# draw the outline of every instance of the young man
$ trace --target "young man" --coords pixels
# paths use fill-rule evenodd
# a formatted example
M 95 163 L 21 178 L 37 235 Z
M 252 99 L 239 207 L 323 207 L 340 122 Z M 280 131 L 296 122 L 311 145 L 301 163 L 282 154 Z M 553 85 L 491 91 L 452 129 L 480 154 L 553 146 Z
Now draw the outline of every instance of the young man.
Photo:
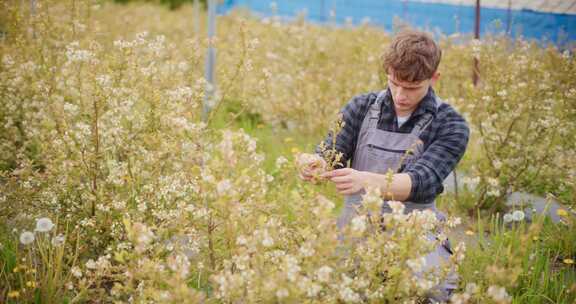
M 443 190 L 443 181 L 454 168 L 465 152 L 469 136 L 469 129 L 463 117 L 453 108 L 439 99 L 432 88 L 440 76 L 437 69 L 441 59 L 441 51 L 435 42 L 426 33 L 415 31 L 404 31 L 394 38 L 383 57 L 383 67 L 388 75 L 388 88 L 380 92 L 370 93 L 354 97 L 342 110 L 345 125 L 336 138 L 336 149 L 343 154 L 342 163 L 346 164 L 349 159 L 352 167 L 337 169 L 326 173 L 321 176 L 334 182 L 339 193 L 346 195 L 345 205 L 338 221 L 339 229 L 348 224 L 355 215 L 365 189 L 379 187 L 384 199 L 404 202 L 406 212 L 427 209 L 435 211 L 439 219 L 445 217 L 436 210 L 434 200 Z M 426 256 L 427 262 L 440 263 L 440 258 L 447 259 L 450 255 L 448 246 L 440 246 L 433 256 Z M 456 287 L 454 283 L 446 283 L 439 288 L 444 292 L 434 300 L 447 301 L 451 289 Z M 312 180 L 314 168 L 304 167 L 300 172 L 302 179 Z M 386 175 L 389 169 L 394 172 L 390 183 Z M 390 212 L 389 206 L 383 203 L 383 212 Z M 329 135 L 325 144 L 330 147 L 332 141 Z

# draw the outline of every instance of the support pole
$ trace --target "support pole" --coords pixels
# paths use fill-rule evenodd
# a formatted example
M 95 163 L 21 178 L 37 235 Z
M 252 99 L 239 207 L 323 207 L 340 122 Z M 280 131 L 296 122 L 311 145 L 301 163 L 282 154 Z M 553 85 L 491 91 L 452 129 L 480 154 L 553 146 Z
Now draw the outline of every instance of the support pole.
M 36 0 L 30 0 L 30 21 L 32 38 L 36 38 L 35 27 L 35 20 L 34 20 L 36 13 Z
M 508 0 L 507 15 L 506 32 L 506 34 L 510 36 L 511 34 L 511 6 L 512 0 Z
M 204 100 L 202 116 L 202 120 L 205 122 L 208 120 L 209 114 L 213 106 L 215 89 L 214 69 L 215 67 L 215 55 L 216 51 L 213 45 L 213 40 L 215 35 L 216 11 L 216 0 L 208 0 L 208 38 L 209 42 L 207 55 L 206 59 L 206 63 L 205 78 L 207 82 L 206 88 L 206 92 Z
M 475 21 L 475 31 L 474 38 L 479 40 L 480 38 L 480 0 L 476 0 Z M 474 86 L 477 86 L 479 78 L 479 62 L 478 58 L 474 57 L 473 76 L 473 82 Z

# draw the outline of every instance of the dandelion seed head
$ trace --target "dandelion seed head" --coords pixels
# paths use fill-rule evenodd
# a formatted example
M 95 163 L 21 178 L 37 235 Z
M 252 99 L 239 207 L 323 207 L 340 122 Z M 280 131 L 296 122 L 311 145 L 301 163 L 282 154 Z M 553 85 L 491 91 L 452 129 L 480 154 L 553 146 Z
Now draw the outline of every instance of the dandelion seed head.
M 525 216 L 524 212 L 520 210 L 517 210 L 512 213 L 512 219 L 515 221 L 520 221 L 524 220 Z
M 55 226 L 52 221 L 48 218 L 41 218 L 36 220 L 36 226 L 35 231 L 40 232 L 47 232 L 51 231 L 54 227 Z
M 20 234 L 20 238 L 19 239 L 21 244 L 26 245 L 28 245 L 32 243 L 35 239 L 34 233 L 27 231 L 25 231 Z

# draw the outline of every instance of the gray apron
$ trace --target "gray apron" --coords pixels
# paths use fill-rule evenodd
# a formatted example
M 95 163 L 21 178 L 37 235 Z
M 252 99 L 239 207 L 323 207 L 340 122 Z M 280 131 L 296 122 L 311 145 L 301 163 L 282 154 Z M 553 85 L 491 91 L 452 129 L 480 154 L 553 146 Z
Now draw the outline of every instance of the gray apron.
M 410 133 L 399 133 L 377 129 L 380 111 L 380 106 L 386 93 L 385 89 L 379 95 L 368 111 L 362 123 L 351 167 L 356 170 L 384 174 L 390 169 L 395 173 L 399 171 L 401 165 L 407 165 L 415 161 L 423 152 L 423 144 L 419 137 L 422 132 L 429 126 L 434 116 L 430 113 L 423 114 Z M 345 204 L 337 223 L 340 231 L 357 215 L 362 203 L 362 196 L 366 191 L 361 191 L 345 197 Z M 436 250 L 425 256 L 426 264 L 423 271 L 428 271 L 444 262 L 448 261 L 450 254 L 449 244 L 438 245 Z M 451 291 L 457 287 L 457 275 L 453 272 L 447 280 L 432 290 L 433 295 L 430 299 L 434 301 L 447 301 Z M 424 204 L 405 201 L 404 205 L 406 214 L 416 210 L 423 210 L 428 209 L 433 211 L 439 220 L 445 220 L 445 216 L 440 211 L 436 209 L 435 202 Z M 388 213 L 393 211 L 385 202 L 382 207 L 382 213 Z M 436 96 L 436 108 L 438 109 L 443 102 Z M 407 154 L 406 150 L 413 151 Z

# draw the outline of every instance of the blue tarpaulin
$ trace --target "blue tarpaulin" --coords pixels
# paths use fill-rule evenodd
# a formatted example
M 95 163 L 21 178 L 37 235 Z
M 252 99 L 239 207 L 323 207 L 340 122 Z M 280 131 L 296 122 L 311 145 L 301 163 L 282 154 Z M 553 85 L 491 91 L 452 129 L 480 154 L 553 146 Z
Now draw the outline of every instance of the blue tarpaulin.
M 305 11 L 307 20 L 314 22 L 333 22 L 344 25 L 347 21 L 357 25 L 364 21 L 388 31 L 393 30 L 393 21 L 395 16 L 416 27 L 448 35 L 455 33 L 470 33 L 474 32 L 475 7 L 455 4 L 414 2 L 399 0 L 295 0 L 276 1 L 274 6 L 270 0 L 227 0 L 220 5 L 219 12 L 226 13 L 236 7 L 244 7 L 261 16 L 270 16 L 274 14 L 285 17 L 293 17 Z M 576 41 L 576 15 L 540 12 L 529 10 L 509 10 L 498 8 L 487 8 L 483 7 L 481 11 L 481 33 L 502 33 L 509 29 L 509 35 L 513 37 L 523 37 L 561 45 L 571 42 Z

